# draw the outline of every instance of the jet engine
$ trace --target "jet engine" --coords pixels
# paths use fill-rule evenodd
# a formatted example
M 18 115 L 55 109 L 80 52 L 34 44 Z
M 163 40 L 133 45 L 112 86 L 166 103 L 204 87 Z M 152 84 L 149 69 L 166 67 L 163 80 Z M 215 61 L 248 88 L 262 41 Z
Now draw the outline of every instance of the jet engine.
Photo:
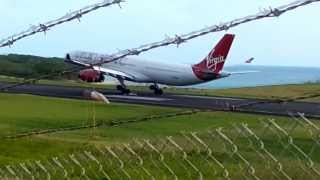
M 91 69 L 87 69 L 80 71 L 80 72 L 78 77 L 83 81 L 88 82 L 90 83 L 91 82 L 103 82 L 105 79 L 104 74 L 99 71 L 98 71 Z

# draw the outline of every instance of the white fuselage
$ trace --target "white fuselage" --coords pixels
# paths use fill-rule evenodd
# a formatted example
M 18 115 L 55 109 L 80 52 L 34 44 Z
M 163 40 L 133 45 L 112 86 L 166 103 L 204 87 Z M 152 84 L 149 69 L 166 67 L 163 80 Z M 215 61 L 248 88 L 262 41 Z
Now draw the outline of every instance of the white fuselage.
M 142 83 L 155 83 L 168 85 L 181 86 L 197 84 L 205 82 L 202 80 L 197 78 L 192 69 L 192 65 L 178 64 L 166 64 L 158 62 L 130 58 L 127 58 L 105 64 L 102 66 L 105 68 L 111 69 L 125 73 L 135 78 L 131 81 Z
M 87 81 L 94 81 L 98 79 L 102 80 L 101 75 L 108 75 L 117 78 L 124 87 L 124 80 L 126 80 L 141 83 L 152 83 L 159 84 L 179 86 L 193 85 L 229 76 L 231 73 L 221 73 L 234 38 L 234 34 L 226 34 L 209 53 L 203 60 L 194 65 L 176 64 L 169 64 L 132 58 L 114 59 L 110 55 L 87 52 L 82 52 L 80 51 L 66 54 L 66 62 L 82 66 L 93 68 L 93 72 L 87 71 L 82 72 L 82 77 Z M 102 66 L 96 65 L 94 64 L 102 64 Z

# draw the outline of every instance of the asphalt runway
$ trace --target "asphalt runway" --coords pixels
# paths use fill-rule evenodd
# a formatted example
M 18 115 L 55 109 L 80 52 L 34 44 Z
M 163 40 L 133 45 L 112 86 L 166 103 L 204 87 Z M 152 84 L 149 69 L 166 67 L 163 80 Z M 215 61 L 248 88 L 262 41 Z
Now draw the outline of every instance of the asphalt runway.
M 263 114 L 278 115 L 283 115 L 288 116 L 289 113 L 296 114 L 299 112 L 304 113 L 306 117 L 320 118 L 320 103 L 296 102 L 279 103 L 271 101 L 239 98 L 193 96 L 189 95 L 167 94 L 160 96 L 155 96 L 152 92 L 148 93 L 137 92 L 135 95 L 122 95 L 115 90 L 110 90 L 96 89 L 101 93 L 102 93 L 112 102 L 116 102 L 136 104 L 155 105 L 177 107 L 184 107 L 198 109 L 232 111 Z M 46 85 L 25 85 L 17 87 L 2 92 L 11 93 L 17 93 L 39 95 L 44 96 L 79 99 L 84 99 L 83 92 L 89 89 L 77 87 L 66 87 Z M 7 84 L 0 83 L 0 88 L 9 85 Z

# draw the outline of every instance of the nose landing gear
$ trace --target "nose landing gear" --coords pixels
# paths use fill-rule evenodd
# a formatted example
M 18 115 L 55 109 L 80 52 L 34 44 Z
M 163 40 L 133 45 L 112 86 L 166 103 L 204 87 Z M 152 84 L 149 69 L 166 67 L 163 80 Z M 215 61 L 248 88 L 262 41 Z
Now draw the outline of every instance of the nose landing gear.
M 127 88 L 125 84 L 123 79 L 118 78 L 118 80 L 120 83 L 121 84 L 116 86 L 117 90 L 121 92 L 121 94 L 130 94 L 131 93 L 130 89 Z
M 117 85 L 117 90 L 121 92 L 123 94 L 130 94 L 131 93 L 130 89 L 126 89 L 128 88 L 121 86 L 123 85 Z

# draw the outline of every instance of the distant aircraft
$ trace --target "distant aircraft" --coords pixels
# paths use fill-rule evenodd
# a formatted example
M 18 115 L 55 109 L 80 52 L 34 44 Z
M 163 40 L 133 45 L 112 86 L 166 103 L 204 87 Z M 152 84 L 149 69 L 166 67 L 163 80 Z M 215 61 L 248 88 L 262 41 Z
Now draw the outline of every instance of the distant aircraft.
M 249 63 L 247 64 L 253 63 L 251 62 L 255 59 L 252 57 L 251 58 L 245 61 L 245 63 Z
M 92 66 L 89 64 L 95 64 L 99 61 L 107 59 L 110 55 L 106 55 L 84 52 L 76 52 L 67 54 L 66 57 L 65 62 L 81 66 L 88 67 L 88 69 L 80 71 L 79 78 L 87 82 L 100 82 L 104 81 L 104 75 L 108 75 L 114 77 L 119 81 L 120 85 L 117 86 L 117 90 L 121 91 L 124 94 L 129 94 L 130 92 L 124 82 L 129 81 L 140 83 L 151 83 L 150 88 L 155 94 L 159 95 L 163 94 L 163 90 L 159 86 L 159 84 L 178 86 L 194 85 L 227 77 L 234 73 L 221 72 L 234 39 L 235 35 L 231 34 L 226 34 L 208 55 L 200 62 L 193 65 L 175 64 L 168 64 L 131 58 L 125 58 L 98 66 Z M 248 73 L 246 72 L 237 72 L 236 74 Z

